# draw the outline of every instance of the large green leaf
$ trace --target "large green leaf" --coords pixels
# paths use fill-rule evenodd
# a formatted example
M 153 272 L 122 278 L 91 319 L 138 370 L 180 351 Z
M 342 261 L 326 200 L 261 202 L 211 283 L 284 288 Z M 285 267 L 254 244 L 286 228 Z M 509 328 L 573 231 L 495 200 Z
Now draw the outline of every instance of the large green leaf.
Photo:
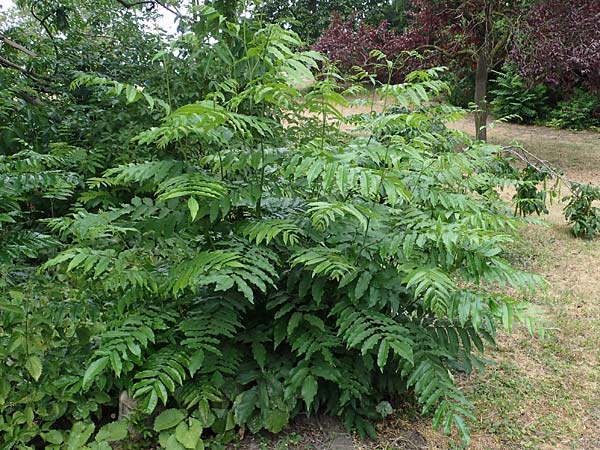
M 25 366 L 27 370 L 31 376 L 35 381 L 38 381 L 42 373 L 42 362 L 39 357 L 35 355 L 31 355 L 25 362 Z
M 94 424 L 90 423 L 80 422 L 76 422 L 73 426 L 66 441 L 67 450 L 80 450 L 88 441 L 95 429 Z
M 88 388 L 94 379 L 105 369 L 109 362 L 109 356 L 104 356 L 92 362 L 87 368 L 83 378 L 82 385 L 83 389 Z
M 306 409 L 310 411 L 310 408 L 317 394 L 318 390 L 318 383 L 315 377 L 309 374 L 304 380 L 302 384 L 301 393 L 302 398 L 306 405 Z
M 128 427 L 128 423 L 125 421 L 120 421 L 116 422 L 112 422 L 105 425 L 99 430 L 95 437 L 96 441 L 105 441 L 110 442 L 122 440 L 127 437 L 129 432 Z
M 169 429 L 175 427 L 186 418 L 187 414 L 184 410 L 176 409 L 171 408 L 164 411 L 159 414 L 154 421 L 154 425 L 153 429 L 158 432 Z

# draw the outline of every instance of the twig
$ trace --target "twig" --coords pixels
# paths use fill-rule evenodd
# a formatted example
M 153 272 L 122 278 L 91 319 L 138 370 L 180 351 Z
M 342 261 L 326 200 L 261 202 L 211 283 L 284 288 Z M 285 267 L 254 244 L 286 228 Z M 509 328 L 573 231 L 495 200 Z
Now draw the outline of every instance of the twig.
M 410 447 L 416 450 L 420 450 L 422 448 L 421 447 L 416 445 L 416 444 L 406 437 L 405 436 L 401 436 L 397 438 L 391 443 L 391 446 L 394 446 L 400 442 L 412 446 Z
M 155 0 L 157 4 L 159 4 L 161 7 L 170 12 L 176 16 L 180 19 L 184 18 L 183 17 L 176 7 L 170 7 L 161 1 L 157 0 Z
M 572 185 L 577 183 L 569 179 L 555 170 L 544 161 L 523 147 L 519 146 L 506 146 L 502 148 L 528 165 L 540 170 L 535 164 L 539 164 L 543 167 L 544 171 L 563 182 L 569 191 L 573 192 Z M 535 160 L 534 164 L 531 159 Z

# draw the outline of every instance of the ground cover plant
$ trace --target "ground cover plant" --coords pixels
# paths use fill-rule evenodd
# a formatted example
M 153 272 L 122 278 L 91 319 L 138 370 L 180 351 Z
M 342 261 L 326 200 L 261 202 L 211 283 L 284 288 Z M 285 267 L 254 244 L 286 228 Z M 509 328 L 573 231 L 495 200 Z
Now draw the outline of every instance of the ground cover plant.
M 498 326 L 511 330 L 519 319 L 533 332 L 533 317 L 526 300 L 542 279 L 510 265 L 502 254 L 518 223 L 496 189 L 514 182 L 495 171 L 501 148 L 474 141 L 441 125 L 461 114 L 456 108 L 429 102 L 448 88 L 435 69 L 414 72 L 404 84 L 379 86 L 377 94 L 387 104 L 383 111 L 353 118 L 357 133 L 343 131 L 339 107 L 346 102 L 325 60 L 315 52 L 298 50 L 302 44 L 295 34 L 275 25 L 249 20 L 232 23 L 210 6 L 199 10 L 200 25 L 161 52 L 141 55 L 156 69 L 122 82 L 93 73 L 63 73 L 70 83 L 60 94 L 34 89 L 16 70 L 3 72 L 21 83 L 1 92 L 4 148 L 0 163 L 1 252 L 0 442 L 5 448 L 109 449 L 112 442 L 125 440 L 140 448 L 220 448 L 241 430 L 280 432 L 295 415 L 323 413 L 340 416 L 346 425 L 364 435 L 374 436 L 372 421 L 388 415 L 398 400 L 416 401 L 438 429 L 457 430 L 466 442 L 473 407 L 456 385 L 453 374 L 484 366 L 485 343 L 493 343 Z M 43 138 L 27 126 L 15 136 L 13 124 L 20 115 L 47 132 Z M 43 99 L 60 120 L 24 97 L 33 93 Z M 115 420 L 130 409 L 138 413 L 132 422 Z

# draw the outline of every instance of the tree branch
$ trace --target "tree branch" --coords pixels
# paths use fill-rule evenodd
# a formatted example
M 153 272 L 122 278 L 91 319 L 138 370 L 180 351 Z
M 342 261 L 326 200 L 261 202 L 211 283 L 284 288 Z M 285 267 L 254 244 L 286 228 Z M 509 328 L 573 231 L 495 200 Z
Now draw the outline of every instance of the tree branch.
M 490 64 L 493 65 L 500 61 L 496 61 L 499 55 L 505 50 L 506 50 L 511 33 L 505 32 L 501 37 L 491 51 L 489 56 Z
M 31 96 L 26 93 L 22 92 L 18 92 L 17 95 L 28 103 L 35 106 L 44 106 L 44 104 L 39 98 Z
M 21 45 L 15 42 L 6 36 L 1 34 L 0 35 L 0 40 L 11 47 L 24 53 L 32 57 L 38 57 L 35 53 Z
M 131 3 L 124 0 L 115 0 L 126 8 L 131 8 L 135 6 L 142 5 L 149 5 L 153 8 L 156 4 L 157 3 L 153 0 L 143 0 L 135 2 L 131 2 Z
M 463 49 L 455 52 L 451 52 L 441 47 L 431 44 L 426 45 L 422 45 L 414 50 L 418 52 L 422 50 L 430 50 L 437 51 L 441 53 L 445 56 L 452 58 L 452 57 L 464 55 L 468 56 L 473 57 L 478 53 L 471 49 Z
M 163 2 L 158 0 L 142 0 L 133 2 L 129 2 L 125 0 L 115 0 L 120 4 L 126 8 L 131 8 L 140 5 L 150 5 L 151 8 L 154 8 L 157 4 L 166 10 L 173 14 L 179 18 L 183 18 L 182 17 L 181 13 L 175 9 L 167 5 Z
M 0 56 L 0 65 L 5 67 L 14 69 L 20 72 L 29 78 L 38 83 L 47 84 L 48 78 L 41 76 L 35 74 L 31 72 L 24 67 L 18 65 Z
M 35 7 L 38 2 L 35 2 L 31 4 L 30 10 L 32 15 L 42 26 L 46 33 L 49 37 L 52 43 L 54 49 L 55 55 L 55 62 L 53 71 L 53 75 L 56 75 L 58 68 L 58 63 L 60 56 L 58 47 L 51 32 L 45 22 L 50 15 L 55 11 L 49 13 L 43 18 L 38 17 L 35 11 Z
M 577 184 L 550 166 L 546 162 L 527 150 L 522 146 L 508 145 L 510 146 L 503 146 L 503 149 L 523 162 L 527 165 L 534 167 L 536 170 L 547 173 L 559 180 L 573 193 L 572 185 Z
M 172 8 L 168 6 L 162 2 L 158 0 L 155 0 L 157 4 L 159 4 L 161 7 L 175 15 L 177 17 L 181 19 L 183 18 L 183 17 L 179 11 L 175 8 Z

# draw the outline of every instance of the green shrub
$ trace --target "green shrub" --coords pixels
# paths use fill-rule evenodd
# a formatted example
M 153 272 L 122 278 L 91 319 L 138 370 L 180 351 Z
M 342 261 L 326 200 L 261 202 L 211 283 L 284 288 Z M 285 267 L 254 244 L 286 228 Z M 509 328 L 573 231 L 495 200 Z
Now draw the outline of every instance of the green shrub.
M 594 238 L 600 231 L 600 207 L 593 206 L 593 202 L 600 200 L 600 188 L 588 185 L 573 183 L 572 186 L 573 192 L 571 196 L 567 196 L 562 201 L 569 201 L 564 210 L 565 217 L 572 226 L 572 234 L 577 237 Z
M 492 82 L 493 88 L 490 90 L 492 113 L 498 117 L 507 117 L 514 122 L 533 123 L 544 118 L 548 111 L 547 103 L 548 99 L 546 86 L 538 85 L 531 87 L 527 86 L 522 78 L 510 67 L 505 67 L 502 72 L 497 72 L 498 77 Z
M 231 65 L 211 72 L 213 89 L 204 99 L 172 110 L 135 87 L 84 76 L 77 83 L 133 103 L 145 101 L 163 118 L 133 139 L 141 155 L 105 168 L 98 177 L 85 173 L 74 154 L 86 161 L 94 157 L 73 147 L 57 156 L 28 152 L 0 159 L 0 258 L 2 273 L 0 288 L 0 445 L 4 448 L 77 448 L 105 450 L 128 433 L 122 423 L 112 422 L 120 397 L 127 391 L 151 425 L 141 426 L 144 438 L 166 448 L 216 448 L 233 438 L 235 427 L 280 432 L 295 415 L 323 413 L 340 416 L 349 428 L 374 436 L 373 421 L 391 412 L 386 402 L 414 397 L 436 426 L 449 433 L 454 426 L 468 442 L 467 419 L 473 419 L 472 407 L 455 383 L 453 371 L 484 366 L 484 342 L 493 343 L 498 324 L 510 330 L 519 319 L 533 330 L 533 318 L 524 299 L 542 281 L 536 276 L 513 268 L 501 255 L 517 223 L 496 191 L 508 181 L 493 174 L 500 148 L 476 143 L 439 125 L 455 115 L 457 109 L 429 102 L 447 88 L 434 70 L 414 72 L 405 84 L 379 87 L 377 94 L 397 107 L 390 113 L 363 116 L 361 134 L 340 131 L 342 97 L 326 74 L 316 82 L 311 73 L 321 56 L 313 52 L 297 52 L 298 36 L 273 24 L 254 31 L 226 25 L 211 9 L 208 13 L 215 20 L 211 37 L 227 31 L 227 38 L 203 48 L 207 60 Z M 73 199 L 68 213 L 38 220 L 31 212 L 31 198 Z M 523 295 L 516 298 L 501 292 L 500 285 L 517 289 Z M 54 237 L 38 233 L 46 223 Z M 111 111 L 128 107 L 112 101 Z M 296 89 L 310 81 L 307 91 Z
M 520 179 L 516 186 L 517 191 L 513 198 L 515 205 L 515 212 L 523 216 L 534 214 L 540 215 L 549 213 L 546 206 L 547 196 L 546 182 L 551 177 L 549 172 L 541 170 L 531 165 L 527 165 L 520 173 Z M 540 189 L 539 184 L 544 184 Z
M 475 86 L 474 77 L 469 73 L 461 73 L 457 74 L 449 72 L 443 76 L 449 86 L 450 92 L 447 97 L 447 101 L 452 105 L 464 108 L 468 108 L 470 104 L 474 102 L 474 84 Z
M 552 111 L 550 115 L 551 119 L 547 125 L 557 128 L 580 130 L 600 126 L 600 97 L 597 95 L 583 89 L 576 89 L 572 96 L 567 100 L 560 102 L 555 110 Z

